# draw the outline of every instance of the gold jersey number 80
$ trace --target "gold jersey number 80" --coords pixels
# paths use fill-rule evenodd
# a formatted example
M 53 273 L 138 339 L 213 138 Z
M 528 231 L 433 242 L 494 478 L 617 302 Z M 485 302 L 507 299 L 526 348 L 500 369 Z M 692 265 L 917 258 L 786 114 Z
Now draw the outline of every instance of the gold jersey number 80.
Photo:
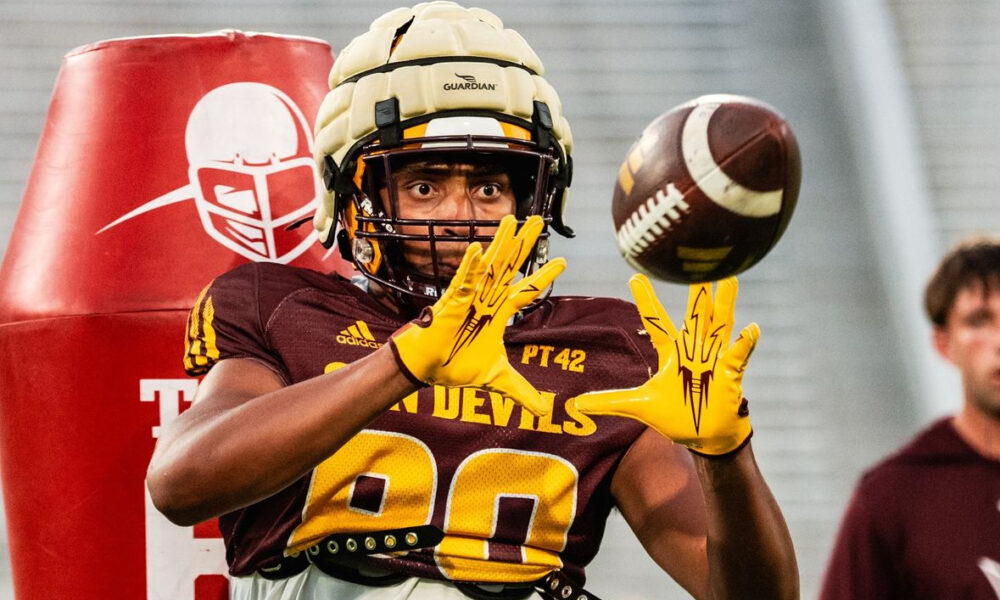
M 445 537 L 434 553 L 440 570 L 449 579 L 473 581 L 514 582 L 533 581 L 562 566 L 559 554 L 564 548 L 576 509 L 578 472 L 567 460 L 553 455 L 500 448 L 479 451 L 467 457 L 456 470 L 449 487 L 444 525 Z M 437 465 L 429 448 L 418 439 L 394 432 L 363 430 L 315 469 L 302 522 L 292 533 L 287 552 L 302 551 L 334 532 L 361 532 L 410 527 L 430 523 L 438 481 Z M 518 562 L 489 561 L 490 542 L 500 526 L 501 500 L 506 497 L 531 502 L 532 508 Z M 355 481 L 362 475 L 383 480 L 382 502 L 378 510 L 361 510 L 351 504 Z

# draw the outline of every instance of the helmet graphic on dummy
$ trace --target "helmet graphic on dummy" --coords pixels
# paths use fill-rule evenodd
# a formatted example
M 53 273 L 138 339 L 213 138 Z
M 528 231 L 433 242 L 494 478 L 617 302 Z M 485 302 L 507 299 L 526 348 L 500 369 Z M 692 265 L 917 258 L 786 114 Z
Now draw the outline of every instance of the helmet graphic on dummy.
M 557 94 L 542 77 L 543 65 L 519 33 L 505 28 L 499 18 L 484 9 L 466 9 L 452 2 L 438 1 L 395 10 L 376 19 L 368 30 L 341 50 L 329 77 L 331 90 L 321 105 L 315 126 L 315 156 L 328 191 L 313 220 L 321 242 L 327 247 L 335 245 L 367 277 L 394 291 L 402 301 L 436 299 L 447 285 L 451 276 L 440 272 L 435 260 L 434 273 L 419 272 L 402 258 L 403 240 L 429 244 L 432 257 L 443 243 L 489 242 L 498 221 L 469 219 L 459 221 L 400 219 L 395 208 L 395 189 L 388 185 L 387 204 L 378 192 L 400 166 L 422 158 L 478 164 L 501 164 L 511 176 L 518 220 L 541 215 L 547 226 L 523 270 L 530 271 L 547 260 L 548 228 L 570 238 L 573 234 L 562 218 L 572 171 L 572 137 Z
M 185 131 L 185 144 L 193 193 L 202 224 L 211 237 L 231 250 L 252 260 L 288 263 L 315 241 L 288 230 L 288 226 L 306 217 L 313 211 L 322 190 L 314 171 L 310 148 L 311 134 L 304 116 L 288 95 L 271 86 L 255 82 L 236 82 L 215 88 L 203 96 L 191 111 Z

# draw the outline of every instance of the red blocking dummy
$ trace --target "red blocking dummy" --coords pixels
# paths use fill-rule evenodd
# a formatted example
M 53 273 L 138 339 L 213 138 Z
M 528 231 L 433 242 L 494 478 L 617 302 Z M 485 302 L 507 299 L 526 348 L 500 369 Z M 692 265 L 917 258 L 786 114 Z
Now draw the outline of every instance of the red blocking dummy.
M 45 128 L 0 275 L 0 452 L 15 592 L 19 600 L 138 598 L 209 600 L 226 597 L 224 550 L 214 522 L 191 528 L 174 527 L 151 506 L 143 477 L 160 427 L 188 407 L 198 383 L 181 369 L 185 320 L 201 289 L 220 273 L 246 261 L 273 261 L 349 275 L 350 267 L 316 243 L 310 219 L 321 188 L 311 161 L 311 123 L 325 92 L 333 55 L 325 42 L 304 38 L 225 31 L 202 35 L 135 38 L 95 43 L 67 54 L 56 82 Z

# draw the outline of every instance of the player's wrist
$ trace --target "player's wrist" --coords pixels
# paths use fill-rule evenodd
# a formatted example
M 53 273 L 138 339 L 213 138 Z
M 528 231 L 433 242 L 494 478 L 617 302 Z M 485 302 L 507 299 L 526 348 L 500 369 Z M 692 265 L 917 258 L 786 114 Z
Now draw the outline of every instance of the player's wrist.
M 428 339 L 429 329 L 433 321 L 433 310 L 429 307 L 425 307 L 417 317 L 403 326 L 392 335 L 388 341 L 389 346 L 399 370 L 415 385 L 419 387 L 424 387 L 430 384 L 429 380 L 433 367 L 429 345 L 434 345 Z
M 417 388 L 424 387 L 430 385 L 424 381 L 416 374 L 411 369 L 400 355 L 400 351 L 394 338 L 390 338 L 388 345 L 392 354 L 394 360 L 400 372 L 404 376 Z
M 712 451 L 700 450 L 687 445 L 687 450 L 694 455 L 700 457 L 710 460 L 722 460 L 731 459 L 742 451 L 748 446 L 753 435 L 753 431 L 751 428 L 742 438 L 742 440 L 734 446 L 712 446 Z

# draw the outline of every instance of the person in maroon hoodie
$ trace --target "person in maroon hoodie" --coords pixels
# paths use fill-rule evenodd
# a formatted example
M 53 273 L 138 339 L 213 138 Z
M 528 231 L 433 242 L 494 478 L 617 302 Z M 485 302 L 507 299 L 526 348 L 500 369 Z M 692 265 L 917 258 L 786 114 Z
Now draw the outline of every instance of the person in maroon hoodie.
M 925 310 L 933 325 L 933 345 L 941 356 L 960 370 L 964 400 L 961 410 L 955 415 L 937 420 L 890 456 L 865 473 L 858 484 L 843 520 L 820 594 L 821 600 L 875 598 L 1000 599 L 1000 239 L 977 239 L 962 243 L 945 256 L 925 290 Z

